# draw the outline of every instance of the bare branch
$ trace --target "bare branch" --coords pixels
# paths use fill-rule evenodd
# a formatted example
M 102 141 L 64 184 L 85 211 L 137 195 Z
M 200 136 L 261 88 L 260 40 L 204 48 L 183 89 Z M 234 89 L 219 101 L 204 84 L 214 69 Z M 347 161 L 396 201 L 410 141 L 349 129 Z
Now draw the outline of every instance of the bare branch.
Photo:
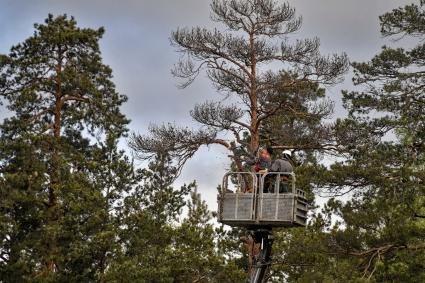
M 137 157 L 143 160 L 149 159 L 155 156 L 168 155 L 176 162 L 176 166 L 179 171 L 180 172 L 186 161 L 191 158 L 200 147 L 204 145 L 218 144 L 230 149 L 230 144 L 224 140 L 217 138 L 217 131 L 210 128 L 205 130 L 194 130 L 187 128 L 182 128 L 169 123 L 161 126 L 151 125 L 149 129 L 150 134 L 147 136 L 133 134 L 130 138 L 129 145 L 135 152 Z
M 333 144 L 318 144 L 314 142 L 313 142 L 310 144 L 282 145 L 273 145 L 272 148 L 277 149 L 284 149 L 303 150 L 333 150 L 338 151 L 339 149 L 339 147 L 337 145 Z
M 211 32 L 206 29 L 195 28 L 190 31 L 186 29 L 179 29 L 172 33 L 172 43 L 179 48 L 181 51 L 186 52 L 191 56 L 199 61 L 207 60 L 216 58 L 224 60 L 235 65 L 243 71 L 249 77 L 250 73 L 246 67 L 241 62 L 237 60 L 240 57 L 243 58 L 244 48 L 246 53 L 246 47 L 242 47 L 246 44 L 244 39 L 240 37 L 239 38 L 229 35 L 224 35 L 218 31 Z M 233 49 L 231 48 L 237 46 L 238 48 Z M 242 53 L 239 56 L 238 53 Z

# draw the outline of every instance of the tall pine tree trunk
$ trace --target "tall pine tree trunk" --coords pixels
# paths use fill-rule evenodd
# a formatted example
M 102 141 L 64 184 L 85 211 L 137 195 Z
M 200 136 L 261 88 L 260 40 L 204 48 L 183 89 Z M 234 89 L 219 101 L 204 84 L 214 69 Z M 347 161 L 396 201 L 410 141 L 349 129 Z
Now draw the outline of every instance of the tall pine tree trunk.
M 256 154 L 255 153 L 259 146 L 258 118 L 257 84 L 256 63 L 256 55 L 254 35 L 254 30 L 249 35 L 249 41 L 251 56 L 250 61 L 251 59 L 251 76 L 250 80 L 251 84 L 250 95 L 250 102 L 251 106 L 250 110 L 251 118 L 251 150 L 250 148 L 252 154 Z
M 56 67 L 56 83 L 55 102 L 54 113 L 53 136 L 52 159 L 51 181 L 49 189 L 48 213 L 47 226 L 50 227 L 58 221 L 57 198 L 56 192 L 60 185 L 60 160 L 61 118 L 61 113 L 63 104 L 62 99 L 62 84 L 61 80 L 62 64 L 62 55 L 59 46 L 58 57 L 58 63 Z M 55 271 L 55 266 L 54 255 L 56 247 L 56 236 L 53 231 L 53 234 L 48 235 L 49 242 L 48 243 L 47 260 L 46 258 L 48 274 Z

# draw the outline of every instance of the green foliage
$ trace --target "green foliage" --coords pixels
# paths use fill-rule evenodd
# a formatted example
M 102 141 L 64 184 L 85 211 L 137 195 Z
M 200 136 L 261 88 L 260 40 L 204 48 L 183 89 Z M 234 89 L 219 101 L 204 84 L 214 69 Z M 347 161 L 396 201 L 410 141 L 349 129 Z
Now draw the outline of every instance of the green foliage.
M 1 246 L 0 277 L 9 282 L 62 282 L 95 280 L 102 277 L 111 254 L 115 253 L 116 246 L 115 241 L 116 219 L 109 213 L 118 205 L 117 200 L 137 181 L 132 166 L 122 152 L 117 150 L 117 140 L 125 134 L 128 121 L 120 111 L 120 106 L 128 99 L 115 91 L 110 68 L 102 63 L 98 42 L 104 32 L 103 28 L 96 30 L 78 28 L 75 20 L 66 16 L 54 17 L 50 14 L 43 24 L 36 24 L 34 34 L 22 43 L 12 47 L 9 56 L 2 55 L 0 65 L 0 96 L 14 116 L 4 120 L 0 127 L 0 177 L 2 185 L 0 202 L 2 223 L 0 238 Z
M 113 282 L 241 282 L 246 275 L 244 271 L 236 266 L 229 253 L 221 253 L 218 249 L 217 239 L 224 231 L 213 227 L 210 214 L 205 203 L 196 191 L 196 184 L 192 183 L 177 190 L 171 188 L 168 178 L 170 171 L 175 173 L 175 169 L 169 166 L 164 166 L 163 160 L 158 163 L 152 163 L 149 170 L 145 171 L 144 185 L 137 188 L 140 192 L 126 198 L 124 208 L 120 216 L 122 223 L 119 234 L 122 244 L 122 248 L 116 259 L 110 266 L 106 280 Z M 177 222 L 177 216 L 181 214 L 180 208 L 187 205 L 188 211 L 187 216 Z M 181 197 L 185 196 L 192 189 L 191 198 L 187 201 Z M 164 194 L 164 188 L 168 188 L 169 192 Z M 149 194 L 144 193 L 151 190 Z
M 191 28 L 179 28 L 171 34 L 171 41 L 178 51 L 184 54 L 172 70 L 173 75 L 181 80 L 180 86 L 184 88 L 189 86 L 203 70 L 218 93 L 232 96 L 233 103 L 209 101 L 196 105 L 191 113 L 193 120 L 199 123 L 200 130 L 169 124 L 151 126 L 147 135 L 132 135 L 130 146 L 144 159 L 148 159 L 157 154 L 169 153 L 179 168 L 202 146 L 221 145 L 230 151 L 230 156 L 239 171 L 243 171 L 242 154 L 251 158 L 264 143 L 296 149 L 313 148 L 322 148 L 327 141 L 329 131 L 322 121 L 332 110 L 332 103 L 324 98 L 324 89 L 319 85 L 332 85 L 340 81 L 342 76 L 348 68 L 348 60 L 345 54 L 329 56 L 324 56 L 319 53 L 320 42 L 318 38 L 299 40 L 289 40 L 301 26 L 301 18 L 296 16 L 295 10 L 289 4 L 271 0 L 246 1 L 242 0 L 211 0 L 211 19 L 223 25 L 224 30 L 195 27 Z M 227 138 L 227 133 L 233 134 L 231 138 Z M 279 133 L 269 133 L 275 129 Z M 270 65 L 277 69 L 270 69 Z
M 424 281 L 424 205 L 423 198 L 425 194 L 424 175 L 425 148 L 424 144 L 425 120 L 423 86 L 423 43 L 421 39 L 418 44 L 409 50 L 385 46 L 370 62 L 352 64 L 354 68 L 354 82 L 362 90 L 343 93 L 344 104 L 350 115 L 336 122 L 334 131 L 336 148 L 342 160 L 326 167 L 311 163 L 316 172 L 303 176 L 322 192 L 344 198 L 331 198 L 320 213 L 315 213 L 307 230 L 297 229 L 278 233 L 274 251 L 276 262 L 271 271 L 271 278 L 277 282 L 284 279 L 290 282 L 419 282 Z M 424 16 L 421 4 L 396 9 L 380 17 L 383 36 L 403 35 L 423 38 Z
M 104 33 L 103 29 L 78 28 L 74 18 L 49 16 L 43 24 L 36 24 L 34 35 L 12 48 L 10 54 L 0 56 L 0 101 L 13 113 L 0 126 L 0 281 L 12 282 L 242 282 L 246 279 L 247 259 L 239 238 L 245 231 L 213 226 L 211 215 L 193 183 L 176 188 L 172 185 L 182 164 L 172 167 L 174 155 L 154 154 L 155 158 L 146 169 L 136 169 L 130 159 L 117 146 L 120 139 L 126 136 L 128 120 L 119 110 L 127 98 L 115 91 L 111 69 L 102 63 L 98 42 Z M 425 122 L 422 67 L 425 47 L 422 41 L 424 17 L 421 0 L 419 5 L 412 4 L 387 13 L 380 18 L 383 36 L 412 36 L 421 40 L 411 49 L 385 47 L 368 63 L 354 63 L 354 83 L 360 86 L 359 91 L 344 92 L 344 104 L 350 115 L 336 122 L 333 128 L 322 121 L 331 113 L 332 105 L 324 99 L 324 91 L 319 84 L 299 79 L 299 74 L 289 72 L 267 73 L 253 80 L 246 77 L 248 87 L 235 83 L 240 74 L 236 68 L 218 64 L 223 68 L 207 73 L 220 91 L 236 92 L 244 97 L 242 89 L 247 87 L 245 99 L 253 95 L 259 99 L 256 106 L 261 122 L 248 123 L 240 112 L 213 102 L 198 105 L 192 113 L 196 120 L 216 130 L 195 132 L 191 139 L 177 145 L 183 163 L 203 144 L 217 143 L 230 148 L 235 155 L 246 153 L 254 135 L 243 128 L 258 127 L 260 141 L 297 149 L 297 187 L 306 191 L 308 199 L 313 203 L 315 189 L 333 196 L 320 212 L 314 212 L 308 227 L 276 230 L 272 264 L 267 282 L 425 282 L 425 196 Z M 254 8 L 244 1 L 213 1 L 213 10 L 218 20 L 237 30 L 247 28 L 244 21 L 234 22 L 233 17 L 244 18 L 243 11 L 256 12 L 260 18 L 276 16 L 269 26 L 261 26 L 256 32 L 266 36 L 295 31 L 300 25 L 288 5 L 279 6 L 279 17 L 269 12 L 273 1 L 259 1 L 265 5 Z M 243 41 L 239 38 L 195 29 L 174 32 L 174 40 L 201 64 L 215 61 L 213 45 L 205 52 L 198 50 L 199 44 L 228 44 L 224 50 L 234 57 L 220 56 L 223 61 L 235 57 L 244 67 Z M 328 72 L 329 64 L 317 71 L 325 83 L 334 83 L 344 69 L 345 56 L 333 60 L 338 69 L 336 73 Z M 335 149 L 342 159 L 327 167 L 320 164 L 316 151 Z M 157 127 L 158 135 L 179 136 L 194 133 L 186 129 L 173 132 L 167 127 Z M 222 129 L 234 131 L 238 144 L 218 139 L 216 135 Z M 177 66 L 181 76 L 187 71 L 189 80 L 199 72 L 190 63 Z M 299 42 L 299 47 L 311 46 L 318 61 L 318 41 Z M 284 45 L 283 50 L 296 62 L 296 46 Z M 254 88 L 257 83 L 270 87 L 267 91 Z M 265 44 L 262 55 L 270 55 Z M 161 146 L 155 140 L 150 145 Z
M 73 18 L 49 15 L 44 24 L 36 24 L 34 35 L 12 48 L 10 54 L 0 56 L 0 100 L 14 114 L 0 124 L 0 282 L 172 282 L 240 282 L 245 275 L 233 259 L 230 251 L 222 253 L 217 236 L 227 232 L 213 227 L 209 211 L 197 193 L 195 182 L 177 189 L 172 184 L 179 172 L 171 164 L 170 156 L 160 155 L 144 169 L 136 169 L 132 162 L 118 146 L 119 139 L 126 136 L 128 120 L 120 111 L 120 107 L 128 98 L 115 92 L 111 69 L 102 63 L 98 42 L 104 32 L 103 27 L 97 30 L 79 28 Z M 189 209 L 187 217 L 180 219 L 184 207 Z M 191 200 L 186 199 L 192 189 Z

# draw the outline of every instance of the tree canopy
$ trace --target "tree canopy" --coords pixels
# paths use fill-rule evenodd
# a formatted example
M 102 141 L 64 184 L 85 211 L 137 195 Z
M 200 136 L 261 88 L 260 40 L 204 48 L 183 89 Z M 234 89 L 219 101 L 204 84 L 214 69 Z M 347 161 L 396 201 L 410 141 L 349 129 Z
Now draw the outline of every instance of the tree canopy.
M 324 95 L 323 85 L 331 85 L 339 81 L 347 69 L 348 61 L 345 54 L 340 55 L 324 56 L 319 53 L 320 39 L 290 40 L 291 35 L 301 28 L 301 18 L 295 15 L 295 10 L 287 4 L 269 0 L 242 1 L 236 0 L 213 0 L 211 4 L 211 20 L 225 26 L 226 31 L 197 27 L 190 29 L 181 27 L 171 34 L 171 42 L 182 55 L 182 59 L 174 66 L 172 73 L 178 78 L 182 79 L 181 87 L 188 87 L 203 70 L 217 92 L 226 95 L 230 103 L 210 101 L 196 105 L 191 113 L 192 119 L 200 124 L 200 129 L 192 129 L 171 124 L 157 125 L 151 126 L 149 135 L 133 135 L 130 145 L 141 158 L 150 158 L 154 155 L 164 152 L 169 153 L 180 168 L 201 146 L 216 144 L 221 145 L 229 149 L 233 160 L 241 171 L 241 154 L 253 156 L 261 144 L 271 143 L 260 135 L 260 128 L 273 117 L 287 116 L 286 123 L 313 127 L 305 121 L 317 120 L 316 128 L 322 126 L 321 119 L 327 116 L 332 109 L 331 104 L 323 101 Z M 307 146 L 298 141 L 274 140 L 273 145 L 297 149 Z M 315 143 L 314 148 L 321 148 L 322 144 L 327 143 L 326 138 Z M 271 68 L 271 64 L 278 67 Z
M 223 282 L 220 277 L 239 282 L 245 276 L 232 260 L 224 259 L 229 253 L 218 254 L 216 238 L 222 230 L 217 230 L 209 223 L 210 215 L 197 193 L 193 191 L 188 201 L 189 192 L 195 190 L 195 183 L 176 188 L 172 186 L 177 170 L 171 166 L 168 155 L 159 156 L 146 169 L 137 169 L 130 158 L 118 147 L 119 140 L 126 136 L 128 120 L 120 110 L 127 97 L 117 92 L 112 81 L 112 70 L 102 62 L 99 42 L 105 29 L 80 28 L 73 17 L 49 15 L 43 24 L 34 24 L 34 34 L 23 42 L 12 47 L 9 55 L 0 55 L 0 100 L 11 112 L 11 116 L 0 123 L 0 277 L 2 282 L 130 282 L 152 282 L 153 278 L 158 278 L 158 282 L 216 281 Z M 189 205 L 189 216 L 181 217 L 182 209 Z M 202 261 L 192 255 L 202 253 Z
M 242 169 L 242 157 L 253 155 L 261 144 L 296 151 L 297 188 L 306 190 L 308 199 L 314 204 L 314 193 L 325 193 L 332 198 L 320 209 L 312 210 L 307 228 L 275 229 L 273 259 L 266 282 L 425 282 L 425 163 L 424 62 L 425 0 L 392 10 L 379 17 L 382 35 L 393 40 L 368 62 L 352 62 L 354 89 L 343 91 L 342 97 L 348 116 L 329 124 L 324 119 L 331 117 L 333 104 L 326 96 L 325 86 L 338 83 L 348 66 L 346 54 L 325 56 L 319 54 L 319 39 L 291 40 L 302 21 L 288 4 L 270 0 L 213 0 L 211 4 L 212 20 L 225 26 L 225 31 L 196 27 L 192 29 L 180 28 L 172 33 L 171 42 L 182 55 L 172 72 L 186 88 L 202 73 L 208 77 L 216 91 L 227 98 L 219 102 L 213 99 L 194 106 L 190 114 L 200 126 L 197 130 L 170 124 L 152 126 L 149 135 L 131 137 L 131 145 L 141 157 L 151 159 L 146 168 L 138 168 L 117 143 L 128 135 L 128 119 L 120 110 L 128 98 L 117 91 L 113 82 L 112 69 L 103 62 L 99 44 L 105 29 L 80 28 L 73 17 L 49 15 L 43 23 L 34 25 L 34 34 L 12 47 L 9 54 L 0 54 L 0 102 L 12 115 L 0 122 L 0 282 L 244 282 L 248 265 L 246 249 L 238 239 L 245 231 L 214 225 L 212 214 L 199 194 L 196 181 L 176 188 L 174 183 L 183 165 L 201 146 L 219 144 L 229 149 L 233 164 Z M 336 157 L 324 165 L 315 153 L 329 151 Z
M 334 133 L 342 159 L 327 167 L 318 165 L 310 180 L 318 190 L 337 197 L 330 199 L 321 213 L 315 214 L 309 227 L 304 231 L 282 231 L 276 249 L 281 249 L 277 264 L 271 274 L 278 278 L 288 278 L 292 282 L 342 282 L 420 282 L 424 280 L 425 223 L 424 219 L 424 143 L 423 72 L 422 52 L 423 48 L 423 2 L 398 8 L 386 13 L 380 17 L 382 35 L 395 38 L 397 44 L 410 37 L 419 39 L 416 45 L 409 49 L 386 46 L 368 62 L 352 64 L 354 71 L 353 81 L 359 90 L 342 92 L 344 104 L 349 113 L 348 117 L 337 121 Z

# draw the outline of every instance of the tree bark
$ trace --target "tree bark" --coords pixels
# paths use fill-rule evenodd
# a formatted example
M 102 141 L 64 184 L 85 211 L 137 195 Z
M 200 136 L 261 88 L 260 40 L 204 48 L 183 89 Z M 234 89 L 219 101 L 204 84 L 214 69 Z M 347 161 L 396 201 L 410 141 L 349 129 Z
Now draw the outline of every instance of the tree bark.
M 256 52 L 255 47 L 254 30 L 249 34 L 249 38 L 251 57 L 251 75 L 250 79 L 251 83 L 250 90 L 250 100 L 251 108 L 250 106 L 251 122 L 251 142 L 250 147 L 251 145 L 250 152 L 254 155 L 259 146 L 258 117 L 257 89 L 256 66 Z

